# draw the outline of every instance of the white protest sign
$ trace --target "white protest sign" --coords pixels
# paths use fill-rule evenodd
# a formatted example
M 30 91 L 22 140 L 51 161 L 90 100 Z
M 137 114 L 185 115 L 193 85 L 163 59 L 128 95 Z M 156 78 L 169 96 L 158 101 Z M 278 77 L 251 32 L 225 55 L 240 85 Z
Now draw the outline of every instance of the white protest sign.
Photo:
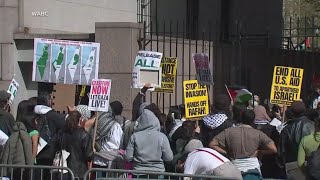
M 138 75 L 139 67 L 147 68 L 151 68 L 158 69 L 160 68 L 161 61 L 163 54 L 158 52 L 148 51 L 139 51 L 136 57 L 133 70 L 132 77 L 132 87 L 135 88 L 139 88 L 143 86 L 144 85 L 140 86 L 138 82 Z
M 9 100 L 10 105 L 12 104 L 14 99 L 16 96 L 16 94 L 19 88 L 19 85 L 15 79 L 13 78 L 11 82 L 7 91 L 7 92 L 11 94 L 11 96 Z
M 111 80 L 109 79 L 93 79 L 91 83 L 91 87 L 89 99 L 89 104 L 88 109 L 91 111 L 99 111 L 106 112 L 108 111 L 110 96 L 111 84 Z
M 143 67 L 139 67 L 138 70 L 138 83 L 139 87 L 143 87 L 145 84 L 149 83 L 153 88 L 157 87 L 161 87 L 162 77 L 162 68 L 160 67 L 161 68 Z

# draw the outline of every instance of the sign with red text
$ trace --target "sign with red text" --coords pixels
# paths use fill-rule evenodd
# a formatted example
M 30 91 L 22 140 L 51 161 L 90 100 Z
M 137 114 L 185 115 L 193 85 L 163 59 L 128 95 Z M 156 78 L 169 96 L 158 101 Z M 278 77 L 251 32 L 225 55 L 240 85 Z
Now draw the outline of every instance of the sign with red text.
M 98 111 L 107 112 L 108 110 L 110 97 L 111 81 L 110 79 L 93 79 L 91 83 L 91 87 L 89 99 L 89 104 L 88 109 L 91 111 Z
M 209 65 L 209 57 L 207 54 L 203 53 L 195 53 L 197 54 L 193 54 L 193 60 L 195 64 L 196 71 L 198 83 L 201 84 L 209 85 L 213 85 L 213 81 Z

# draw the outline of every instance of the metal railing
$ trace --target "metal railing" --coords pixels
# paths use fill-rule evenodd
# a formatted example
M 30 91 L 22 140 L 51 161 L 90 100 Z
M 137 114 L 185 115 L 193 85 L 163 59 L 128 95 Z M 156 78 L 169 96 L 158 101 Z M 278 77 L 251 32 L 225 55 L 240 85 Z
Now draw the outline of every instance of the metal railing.
M 0 174 L 1 180 L 51 180 L 62 179 L 66 178 L 71 180 L 75 179 L 74 174 L 69 168 L 65 167 L 44 166 L 38 165 L 18 165 L 0 164 Z
M 91 178 L 88 176 L 92 173 L 96 173 L 98 172 L 103 173 L 105 174 L 101 177 L 95 178 L 97 180 L 103 180 L 118 179 L 116 180 L 123 179 L 128 179 L 128 176 L 131 176 L 131 179 L 174 179 L 182 180 L 185 179 L 200 179 L 224 180 L 232 180 L 232 178 L 225 178 L 216 176 L 204 175 L 193 175 L 177 173 L 159 172 L 138 171 L 132 170 L 111 169 L 93 168 L 92 168 L 85 173 L 84 180 L 88 180 Z

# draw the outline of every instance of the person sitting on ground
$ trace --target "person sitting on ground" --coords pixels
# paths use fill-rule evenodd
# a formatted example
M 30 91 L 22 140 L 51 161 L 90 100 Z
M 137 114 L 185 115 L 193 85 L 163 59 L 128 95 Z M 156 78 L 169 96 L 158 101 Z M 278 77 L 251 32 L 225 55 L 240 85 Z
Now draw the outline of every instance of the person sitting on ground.
M 270 154 L 274 154 L 278 151 L 274 143 L 267 135 L 260 131 L 252 128 L 253 123 L 254 125 L 255 115 L 252 110 L 245 110 L 242 114 L 242 123 L 235 127 L 231 127 L 223 131 L 219 134 L 210 142 L 209 147 L 221 153 L 230 159 L 241 172 L 244 180 L 248 179 L 252 180 L 261 179 L 260 164 L 257 157 L 259 155 Z
M 172 161 L 173 155 L 169 142 L 167 138 L 164 134 L 160 132 L 160 124 L 158 119 L 149 109 L 144 109 L 139 119 L 139 122 L 135 129 L 135 133 L 131 137 L 128 145 L 126 149 L 125 158 L 128 162 L 133 161 L 133 169 L 136 170 L 148 171 L 161 172 L 165 172 L 164 161 Z
M 240 171 L 235 166 L 231 161 L 216 151 L 212 149 L 208 148 L 203 148 L 201 143 L 201 145 L 197 147 L 192 151 L 188 150 L 190 148 L 186 147 L 186 152 L 181 158 L 180 157 L 176 166 L 176 171 L 180 173 L 196 175 L 209 175 L 232 179 L 237 180 L 242 180 L 242 176 Z M 190 179 L 192 178 L 187 178 Z
M 215 98 L 213 107 L 212 112 L 212 113 L 204 117 L 203 120 L 202 134 L 202 141 L 204 146 L 208 148 L 208 145 L 214 137 L 224 130 L 232 126 L 233 126 L 234 122 L 231 118 L 230 111 L 230 105 L 231 101 L 229 96 L 224 94 L 220 94 Z

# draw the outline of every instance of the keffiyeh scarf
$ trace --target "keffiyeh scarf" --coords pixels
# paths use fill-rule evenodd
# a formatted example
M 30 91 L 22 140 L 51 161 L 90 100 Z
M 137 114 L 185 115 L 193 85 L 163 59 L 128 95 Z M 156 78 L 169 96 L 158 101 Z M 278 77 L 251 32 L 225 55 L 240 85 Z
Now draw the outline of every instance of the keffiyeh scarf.
M 211 114 L 210 116 L 210 114 L 204 117 L 203 120 L 204 124 L 208 127 L 212 129 L 214 129 L 218 127 L 225 122 L 228 118 L 226 114 L 222 113 L 217 113 L 219 114 Z

